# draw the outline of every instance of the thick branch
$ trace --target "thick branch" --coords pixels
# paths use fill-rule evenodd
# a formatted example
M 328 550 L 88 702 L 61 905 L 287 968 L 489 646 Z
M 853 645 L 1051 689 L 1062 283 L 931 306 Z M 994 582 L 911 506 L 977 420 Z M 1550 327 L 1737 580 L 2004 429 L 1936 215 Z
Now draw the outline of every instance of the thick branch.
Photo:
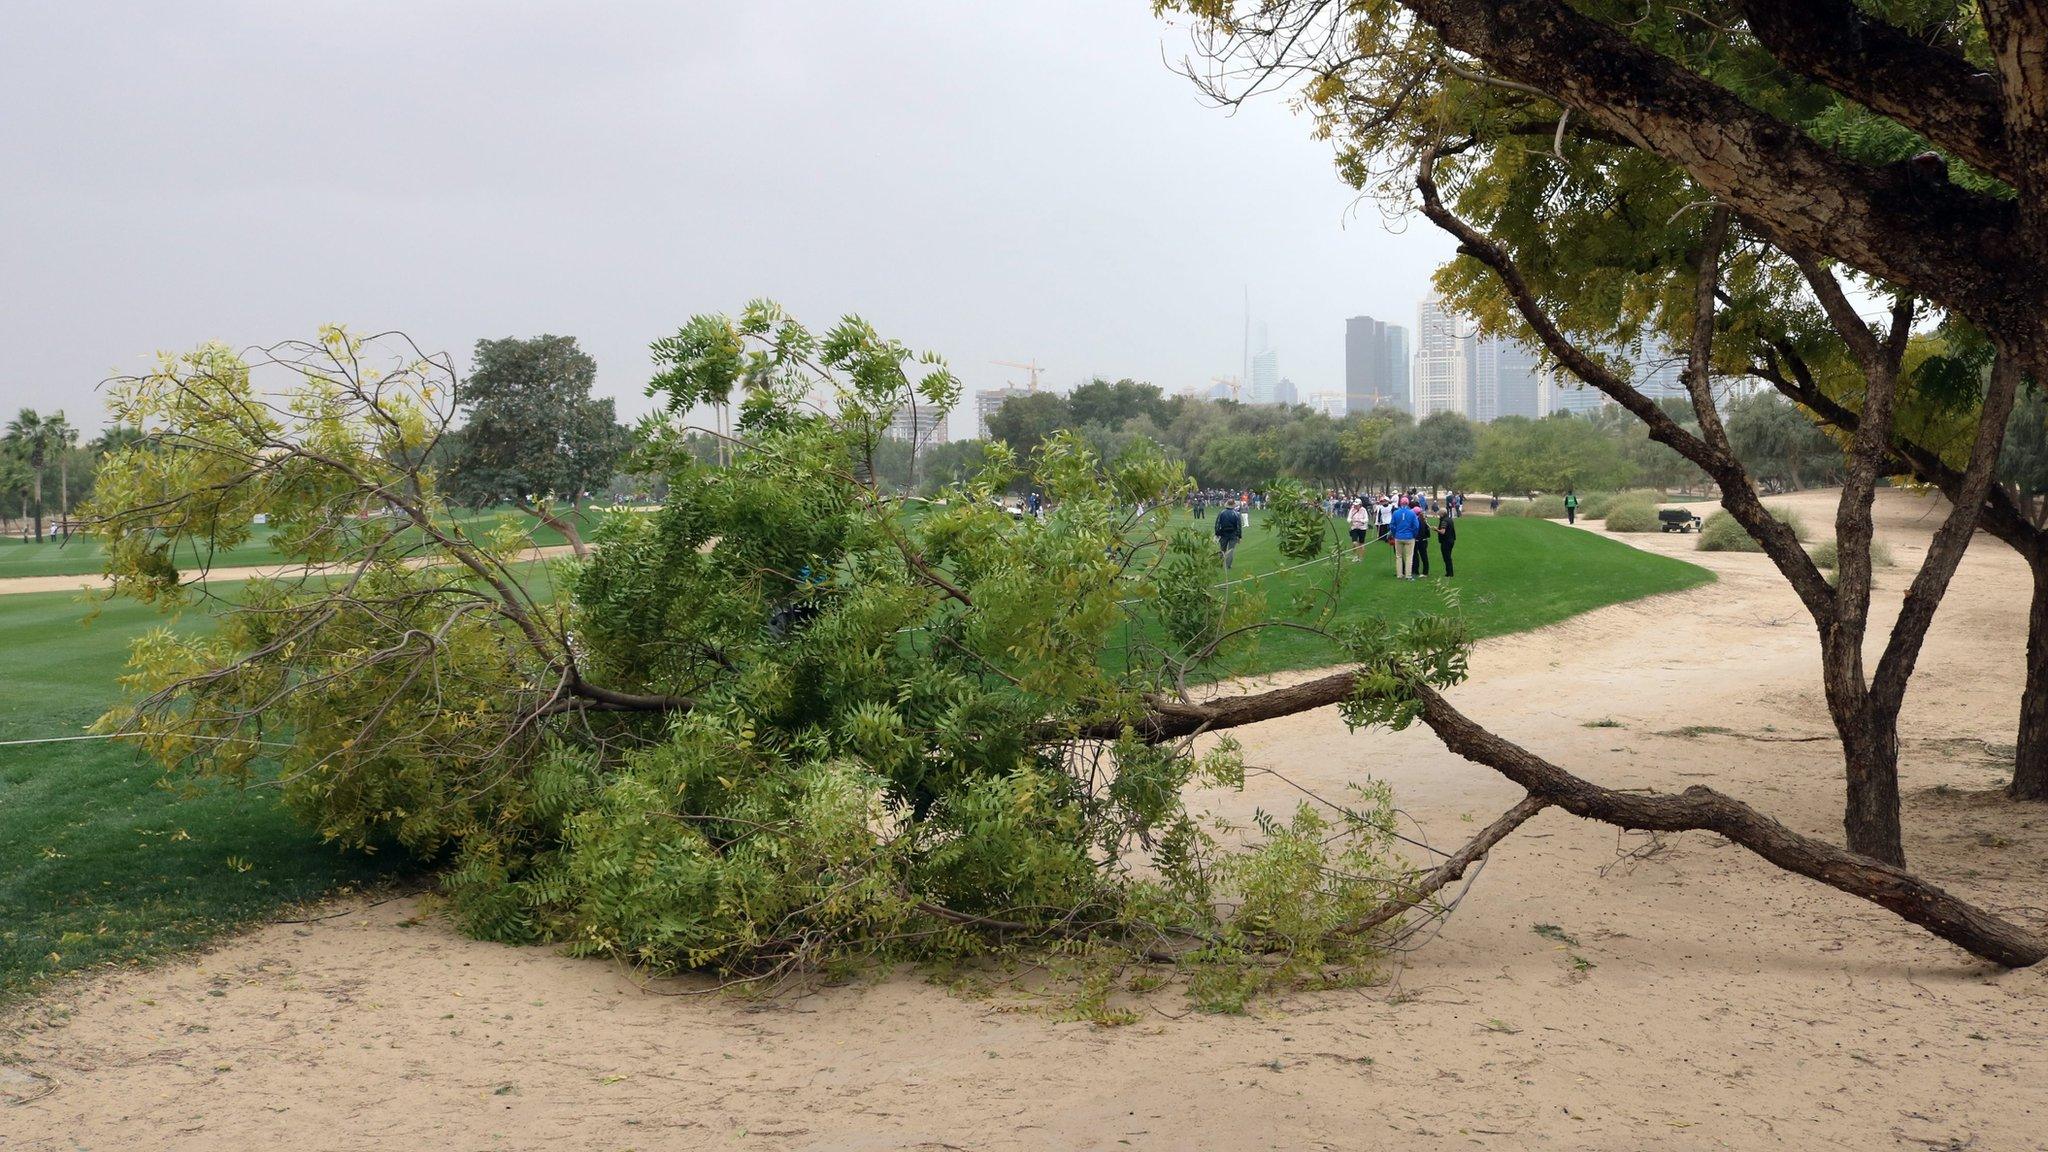
M 1149 699 L 1147 714 L 1131 724 L 1117 719 L 1085 725 L 1076 735 L 1081 739 L 1116 740 L 1127 730 L 1135 732 L 1145 743 L 1156 744 L 1204 732 L 1224 730 L 1334 705 L 1351 697 L 1356 680 L 1356 671 L 1341 671 L 1298 684 L 1257 693 L 1218 697 L 1202 703 L 1188 703 L 1161 698 Z
M 2048 958 L 2048 939 L 1962 900 L 1904 870 L 1794 832 L 1752 808 L 1712 789 L 1695 785 L 1676 795 L 1650 795 L 1612 790 L 1586 781 L 1474 723 L 1429 687 L 1418 687 L 1425 721 L 1452 752 L 1500 773 L 1542 800 L 1580 816 L 1628 829 L 1666 831 L 1702 830 L 1716 832 L 1779 867 L 1872 902 L 1975 955 L 2007 967 L 2027 967 Z
M 1958 54 L 1926 43 L 1895 26 L 1871 17 L 1850 0 L 1743 0 L 1741 8 L 1756 39 L 1789 70 L 1817 81 L 1852 100 L 1896 120 L 1983 171 L 2007 182 L 2015 182 L 2012 159 L 2007 150 L 1998 83 Z
M 1602 126 L 1683 167 L 1700 185 L 1786 248 L 1824 253 L 1960 311 L 1986 328 L 2027 342 L 2026 353 L 2039 363 L 2044 334 L 2037 318 L 2048 301 L 2048 280 L 2018 235 L 2016 205 L 1922 176 L 1908 164 L 1876 168 L 1848 160 L 1602 19 L 1584 13 L 1562 0 L 1400 0 L 1454 49 L 1481 60 L 1491 72 L 1546 91 Z

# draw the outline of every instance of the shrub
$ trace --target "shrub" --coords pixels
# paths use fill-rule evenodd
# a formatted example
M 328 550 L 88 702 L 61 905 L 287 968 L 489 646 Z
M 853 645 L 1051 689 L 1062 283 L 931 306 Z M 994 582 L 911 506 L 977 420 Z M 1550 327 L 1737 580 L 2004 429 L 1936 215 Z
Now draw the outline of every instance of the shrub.
M 1697 547 L 1701 551 L 1760 552 L 1762 548 L 1733 517 L 1724 510 L 1715 512 L 1706 519 L 1701 530 Z M 1797 516 L 1790 512 L 1773 511 L 1773 516 L 1790 526 L 1801 540 L 1808 539 L 1808 532 Z
M 1580 517 L 1586 519 L 1604 519 L 1620 494 L 1602 492 L 1586 494 L 1581 497 L 1579 511 Z
M 1617 498 L 1612 504 L 1605 517 L 1605 527 L 1608 532 L 1629 533 L 1656 532 L 1662 527 L 1658 517 L 1658 505 L 1650 500 L 1630 495 Z
M 1820 541 L 1809 550 L 1816 566 L 1829 570 L 1838 568 L 1838 541 L 1831 538 Z M 1895 561 L 1888 546 L 1881 541 L 1873 540 L 1871 547 L 1871 559 L 1874 567 L 1892 567 Z
M 1528 503 L 1525 515 L 1533 518 L 1552 519 L 1562 519 L 1566 514 L 1563 497 L 1556 495 L 1545 495 L 1534 499 Z

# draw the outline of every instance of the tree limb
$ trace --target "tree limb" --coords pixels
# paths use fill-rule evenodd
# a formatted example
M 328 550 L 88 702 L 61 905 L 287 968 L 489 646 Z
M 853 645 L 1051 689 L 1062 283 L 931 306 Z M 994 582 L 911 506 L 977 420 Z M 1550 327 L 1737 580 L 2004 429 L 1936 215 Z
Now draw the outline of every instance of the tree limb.
M 2048 939 L 1960 899 L 1907 871 L 1794 832 L 1742 802 L 1703 786 L 1694 786 L 1677 795 L 1647 795 L 1604 788 L 1578 777 L 1476 724 L 1428 686 L 1415 686 L 1423 705 L 1422 718 L 1451 751 L 1473 762 L 1493 769 L 1539 798 L 1576 815 L 1633 830 L 1675 831 L 1700 830 L 1717 832 L 1773 864 L 1878 905 L 1977 956 L 2007 967 L 2027 967 L 2048 958 Z

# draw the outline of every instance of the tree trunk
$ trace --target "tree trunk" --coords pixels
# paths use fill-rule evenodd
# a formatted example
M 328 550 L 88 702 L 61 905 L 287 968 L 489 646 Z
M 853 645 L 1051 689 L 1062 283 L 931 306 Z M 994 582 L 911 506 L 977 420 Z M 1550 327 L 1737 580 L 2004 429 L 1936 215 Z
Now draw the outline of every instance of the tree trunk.
M 535 517 L 542 523 L 560 532 L 576 557 L 585 558 L 589 553 L 572 520 L 556 515 L 546 502 L 534 504 L 519 501 L 517 506 Z
M 33 504 L 34 538 L 39 543 L 44 541 L 44 518 L 43 477 L 42 472 L 39 467 L 33 474 Z
M 2026 652 L 2026 678 L 2023 690 L 2013 778 L 2007 794 L 2015 800 L 2048 801 L 2048 549 L 2041 549 L 2028 557 L 2033 581 Z
M 1866 720 L 1861 726 L 1843 731 L 1846 772 L 1845 834 L 1849 850 L 1899 868 L 1905 868 L 1898 775 L 1898 742 L 1895 722 L 1888 720 Z

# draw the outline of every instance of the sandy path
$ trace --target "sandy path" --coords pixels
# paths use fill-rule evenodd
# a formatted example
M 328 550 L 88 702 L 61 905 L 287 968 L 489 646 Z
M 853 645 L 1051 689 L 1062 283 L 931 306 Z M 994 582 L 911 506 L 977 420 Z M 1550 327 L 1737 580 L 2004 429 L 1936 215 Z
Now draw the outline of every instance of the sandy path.
M 401 900 L 320 922 L 254 931 L 195 961 L 72 985 L 4 1021 L 0 1093 L 53 1092 L 0 1113 L 0 1147 L 30 1149 L 283 1147 L 893 1149 L 2043 1148 L 2048 1146 L 2048 972 L 1992 970 L 1865 904 L 1777 872 L 1711 834 L 1683 834 L 1654 855 L 1599 871 L 1641 840 L 1549 811 L 1504 844 L 1439 940 L 1404 959 L 1390 988 L 1293 997 L 1282 1010 L 1255 1017 L 1182 1016 L 1178 997 L 1160 994 L 1141 1025 L 1108 1030 L 948 993 L 911 974 L 770 1004 L 648 995 L 605 964 L 462 939 Z M 1831 744 L 1658 734 L 1697 724 L 1783 737 L 1825 733 L 1812 628 L 1760 555 L 1701 555 L 1721 582 L 1482 645 L 1457 702 L 1476 717 L 1606 783 L 1671 789 L 1706 780 L 1752 800 L 1800 830 L 1838 838 L 1839 769 Z M 2010 744 L 2023 639 L 2025 571 L 2011 553 L 1987 539 L 1974 548 L 1938 621 L 1905 715 L 1909 850 L 1918 868 L 1993 906 L 2047 905 L 2048 810 L 2011 808 L 1985 792 L 2001 778 L 1978 741 Z M 1457 840 L 1514 799 L 1510 785 L 1441 751 L 1426 731 L 1346 735 L 1333 715 L 1275 721 L 1243 733 L 1251 758 L 1327 788 L 1368 773 L 1392 780 L 1402 804 L 1440 841 Z M 1903 565 L 1881 576 L 1889 616 L 1931 524 L 1923 501 L 1886 493 L 1883 529 Z M 1271 780 L 1215 801 L 1233 811 L 1287 802 Z M 1537 924 L 1558 924 L 1596 966 L 1579 975 Z M 1828 496 L 1789 499 L 1822 524 Z M 1636 538 L 1655 550 L 1690 548 L 1690 538 Z
M 0 595 L 106 589 L 112 583 L 104 574 L 95 573 L 60 576 L 44 576 L 0 578 Z M 219 568 L 187 574 L 186 583 L 205 583 L 228 582 L 298 574 L 310 570 L 301 565 L 281 564 Z M 571 555 L 574 547 L 566 545 L 531 548 L 518 558 L 523 561 L 535 561 Z M 407 562 L 415 566 L 446 562 L 440 558 L 422 556 Z

